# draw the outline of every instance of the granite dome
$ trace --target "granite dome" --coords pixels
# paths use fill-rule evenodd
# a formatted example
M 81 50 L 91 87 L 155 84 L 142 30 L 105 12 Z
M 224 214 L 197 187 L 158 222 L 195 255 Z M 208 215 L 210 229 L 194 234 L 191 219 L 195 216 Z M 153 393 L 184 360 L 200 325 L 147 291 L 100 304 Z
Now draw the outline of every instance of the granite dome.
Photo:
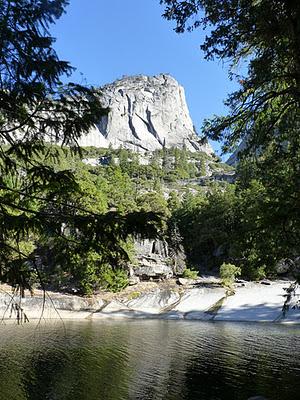
M 135 151 L 153 151 L 157 149 L 175 147 L 185 147 L 191 151 L 203 151 L 209 154 L 214 152 L 206 140 L 200 138 L 196 135 L 186 102 L 184 90 L 174 78 L 165 74 L 151 77 L 142 75 L 125 77 L 101 88 L 103 106 L 110 110 L 107 116 L 102 117 L 97 125 L 85 136 L 80 139 L 80 146 L 111 147 L 116 148 L 123 147 Z

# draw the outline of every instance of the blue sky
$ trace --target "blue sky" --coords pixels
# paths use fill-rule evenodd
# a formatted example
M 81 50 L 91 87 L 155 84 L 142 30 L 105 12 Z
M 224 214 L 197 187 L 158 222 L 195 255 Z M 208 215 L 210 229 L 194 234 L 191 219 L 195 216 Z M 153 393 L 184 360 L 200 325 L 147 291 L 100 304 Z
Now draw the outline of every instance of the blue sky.
M 173 31 L 174 24 L 164 20 L 161 16 L 163 9 L 157 0 L 71 0 L 64 16 L 51 28 L 51 32 L 57 39 L 55 47 L 61 59 L 69 61 L 77 69 L 72 79 L 84 83 L 100 86 L 123 76 L 136 74 L 155 75 L 161 73 L 169 73 L 184 87 L 191 116 L 196 127 L 200 131 L 203 120 L 213 115 L 225 112 L 223 101 L 228 93 L 234 89 L 234 84 L 227 78 L 227 67 L 219 62 L 208 62 L 204 60 L 204 56 L 199 47 L 204 35 L 203 30 L 198 30 L 191 33 L 177 34 Z M 219 145 L 214 144 L 214 148 L 218 149 Z

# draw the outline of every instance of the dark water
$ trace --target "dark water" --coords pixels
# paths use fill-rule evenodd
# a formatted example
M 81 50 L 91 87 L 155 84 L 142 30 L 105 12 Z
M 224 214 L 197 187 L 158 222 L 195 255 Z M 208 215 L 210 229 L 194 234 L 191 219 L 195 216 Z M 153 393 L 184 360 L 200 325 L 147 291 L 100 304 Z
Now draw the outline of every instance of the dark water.
M 158 399 L 177 400 L 182 399 L 201 400 L 245 400 L 250 396 L 263 395 L 272 400 L 300 400 L 300 327 L 266 325 L 262 324 L 209 323 L 180 321 L 151 321 L 97 322 L 66 323 L 65 328 L 60 324 L 21 327 L 9 325 L 0 325 L 0 399 L 7 400 L 31 399 L 78 400 Z

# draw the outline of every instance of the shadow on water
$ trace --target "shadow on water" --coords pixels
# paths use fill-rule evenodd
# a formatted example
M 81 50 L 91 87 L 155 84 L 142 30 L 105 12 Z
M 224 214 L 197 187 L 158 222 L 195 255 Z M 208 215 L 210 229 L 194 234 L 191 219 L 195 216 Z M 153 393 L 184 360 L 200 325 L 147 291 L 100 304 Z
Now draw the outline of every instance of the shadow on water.
M 299 327 L 260 324 L 182 321 L 133 321 L 112 322 L 91 321 L 67 323 L 66 330 L 59 324 L 42 325 L 38 331 L 32 326 L 17 327 L 12 325 L 0 326 L 0 400 L 38 400 L 42 399 L 65 400 L 117 400 L 121 399 L 214 400 L 245 400 L 254 395 L 263 395 L 271 400 L 287 400 L 299 398 L 300 388 Z

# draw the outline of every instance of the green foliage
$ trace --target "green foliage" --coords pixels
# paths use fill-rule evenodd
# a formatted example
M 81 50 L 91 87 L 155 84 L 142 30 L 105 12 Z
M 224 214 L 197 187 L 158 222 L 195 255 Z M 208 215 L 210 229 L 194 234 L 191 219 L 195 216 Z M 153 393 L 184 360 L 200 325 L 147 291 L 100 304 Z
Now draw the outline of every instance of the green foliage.
M 107 179 L 109 183 L 106 195 L 110 206 L 115 208 L 122 213 L 125 213 L 136 209 L 135 202 L 136 191 L 133 183 L 129 176 L 126 172 L 122 172 L 121 168 L 117 166 L 113 168 L 110 167 L 107 171 Z
M 100 254 L 93 251 L 88 251 L 81 255 L 77 253 L 71 257 L 70 269 L 71 277 L 79 289 L 82 294 L 91 295 L 97 290 L 101 288 L 114 292 L 117 292 L 125 288 L 128 284 L 128 272 L 119 268 L 113 270 L 109 264 L 108 265 Z
M 236 277 L 241 275 L 241 268 L 236 266 L 232 264 L 223 263 L 220 267 L 220 275 L 221 281 L 223 286 L 230 288 L 232 288 L 234 282 Z
M 183 275 L 183 278 L 189 279 L 193 279 L 194 280 L 198 278 L 198 272 L 194 270 L 187 268 L 183 271 L 182 277 Z
M 282 193 L 282 202 L 284 198 L 279 181 L 276 190 L 266 183 L 270 174 L 266 175 L 265 182 L 259 179 L 258 165 L 254 168 L 249 159 L 239 165 L 237 186 L 214 183 L 209 186 L 206 193 L 192 193 L 187 189 L 183 197 L 178 190 L 171 190 L 167 201 L 162 193 L 165 183 L 157 176 L 149 176 L 143 181 L 134 174 L 130 176 L 126 168 L 114 165 L 94 167 L 85 166 L 78 160 L 76 167 L 77 184 L 83 188 L 81 197 L 76 204 L 87 208 L 91 205 L 89 209 L 95 213 L 97 204 L 104 212 L 109 207 L 114 207 L 126 214 L 127 210 L 133 210 L 159 213 L 168 226 L 167 238 L 171 252 L 176 252 L 184 246 L 188 259 L 192 263 L 214 267 L 231 260 L 241 267 L 243 276 L 254 280 L 273 275 L 276 262 L 284 255 L 288 258 L 295 243 L 291 244 L 292 235 L 285 239 L 282 237 L 280 227 L 274 218 L 274 209 L 280 211 L 278 205 L 270 208 L 269 204 L 278 202 L 277 191 Z M 119 244 L 134 264 L 134 253 L 131 240 Z M 156 154 L 158 164 L 161 156 L 165 158 L 165 163 L 174 156 L 173 149 Z M 283 179 L 293 171 L 278 162 L 277 164 Z M 66 165 L 73 162 L 66 153 L 66 162 L 61 155 L 61 164 Z M 110 154 L 115 154 L 117 159 L 120 150 L 110 150 Z M 131 152 L 126 150 L 127 160 L 133 158 Z M 285 229 L 297 228 L 296 223 Z M 287 182 L 291 182 L 291 174 Z
M 179 196 L 177 192 L 173 191 L 172 190 L 169 194 L 168 199 L 167 201 L 169 210 L 173 213 L 174 212 L 180 207 L 181 201 Z
M 197 0 L 188 2 L 177 0 L 161 0 L 166 7 L 164 16 L 168 19 L 176 21 L 177 25 L 175 29 L 177 32 L 200 27 L 210 29 L 201 46 L 207 60 L 216 58 L 230 61 L 230 76 L 236 78 L 240 86 L 238 90 L 229 96 L 226 104 L 230 110 L 229 116 L 216 117 L 205 125 L 205 130 L 212 138 L 225 141 L 225 148 L 230 148 L 244 138 L 248 139 L 245 143 L 252 151 L 268 145 L 273 139 L 282 144 L 285 136 L 292 144 L 291 138 L 299 136 L 294 124 L 299 125 L 300 84 L 299 43 L 300 30 L 299 26 L 300 14 L 299 3 L 282 0 L 258 1 L 241 1 L 229 0 L 221 3 L 217 0 Z M 248 64 L 248 72 L 247 76 L 236 75 L 236 66 Z M 287 136 L 287 125 L 292 135 Z
M 266 272 L 267 268 L 266 265 L 262 265 L 258 267 L 255 265 L 251 265 L 250 263 L 250 267 L 248 264 L 248 267 L 246 271 L 244 271 L 244 276 L 251 280 L 258 281 L 263 279 L 266 278 Z
M 40 2 L 25 0 L 13 2 L 6 0 L 1 2 L 0 27 L 1 44 L 0 49 L 0 138 L 1 144 L 5 143 L 0 152 L 0 224 L 1 228 L 0 247 L 0 279 L 20 287 L 21 291 L 30 286 L 30 269 L 36 270 L 36 245 L 29 251 L 23 248 L 23 243 L 32 240 L 36 243 L 37 239 L 59 233 L 62 225 L 68 223 L 73 213 L 74 207 L 65 201 L 77 193 L 78 187 L 72 171 L 51 164 L 60 157 L 61 152 L 57 147 L 46 145 L 45 141 L 51 142 L 56 141 L 75 148 L 78 138 L 92 126 L 100 116 L 108 112 L 101 107 L 98 94 L 94 89 L 75 84 L 61 85 L 61 75 L 70 75 L 73 69 L 68 63 L 59 59 L 53 47 L 54 38 L 50 36 L 49 27 L 62 14 L 68 2 L 63 0 Z
M 104 288 L 112 292 L 118 292 L 125 288 L 128 284 L 129 282 L 128 277 L 128 273 L 125 271 L 121 269 L 112 270 L 108 267 L 102 274 L 101 283 Z
M 147 187 L 154 182 L 157 185 L 191 179 L 205 175 L 205 162 L 213 163 L 213 158 L 202 152 L 193 153 L 185 149 L 173 148 L 158 150 L 151 153 L 141 156 L 129 150 L 121 148 L 119 149 L 107 149 L 85 148 L 83 151 L 84 156 L 88 158 L 93 158 L 104 157 L 109 160 L 109 167 L 119 167 L 123 175 L 127 174 L 127 176 L 135 182 L 137 186 L 142 186 Z M 219 170 L 227 170 L 232 168 L 222 163 L 218 163 Z M 141 159 L 146 159 L 149 163 L 145 166 Z
M 216 261 L 213 255 L 216 249 L 222 245 L 227 249 L 230 243 L 231 237 L 237 223 L 237 217 L 235 211 L 235 198 L 233 188 L 229 188 L 226 190 L 215 189 L 211 193 L 195 195 L 188 193 L 185 197 L 180 208 L 175 213 L 175 217 L 180 232 L 183 238 L 183 242 L 188 258 L 191 263 L 201 263 L 215 265 Z
M 128 297 L 128 300 L 133 300 L 141 296 L 141 292 L 137 291 L 133 291 L 135 292 L 130 293 Z
M 212 227 L 209 237 L 211 250 L 218 248 L 221 244 L 229 257 L 237 260 L 246 276 L 257 279 L 265 274 L 270 275 L 276 263 L 283 258 L 294 258 L 300 254 L 300 219 L 299 209 L 300 139 L 299 135 L 300 123 L 300 3 L 282 0 L 258 1 L 238 1 L 198 0 L 192 1 L 170 0 L 161 0 L 165 7 L 164 16 L 169 20 L 176 20 L 176 32 L 202 27 L 208 31 L 201 46 L 207 60 L 216 59 L 230 61 L 229 76 L 236 79 L 239 86 L 235 92 L 229 95 L 225 103 L 229 110 L 228 115 L 215 117 L 204 123 L 204 131 L 210 138 L 222 141 L 224 151 L 231 151 L 242 142 L 239 153 L 238 180 L 233 202 L 229 206 L 232 223 L 228 225 L 228 218 L 217 217 L 210 219 Z M 214 207 L 209 204 L 201 209 L 198 222 L 193 219 L 189 231 L 203 228 L 206 234 L 204 218 L 206 212 Z M 217 203 L 215 209 L 223 210 L 221 204 Z M 201 230 L 198 245 L 203 243 Z M 242 66 L 242 75 L 238 74 L 238 66 Z M 222 254 L 222 258 L 226 260 L 226 254 Z M 196 248 L 195 242 L 190 251 Z
M 139 195 L 137 199 L 137 204 L 139 208 L 145 211 L 153 211 L 159 213 L 160 215 L 169 216 L 168 205 L 162 193 L 152 191 L 154 192 L 150 192 Z
M 120 166 L 113 164 L 105 172 L 84 165 L 81 161 L 81 151 L 78 147 L 77 140 L 109 111 L 101 106 L 101 94 L 98 90 L 72 83 L 62 86 L 61 77 L 72 73 L 73 69 L 68 62 L 60 60 L 53 47 L 54 39 L 50 34 L 50 26 L 63 14 L 68 1 L 64 0 L 46 1 L 19 0 L 14 2 L 6 0 L 1 2 L 0 23 L 0 140 L 1 144 L 0 159 L 0 280 L 20 288 L 22 295 L 25 288 L 31 288 L 31 276 L 36 275 L 44 286 L 40 264 L 44 265 L 46 280 L 51 281 L 51 273 L 62 283 L 68 281 L 80 286 L 81 292 L 90 293 L 98 286 L 103 267 L 117 270 L 117 266 L 128 261 L 127 240 L 138 234 L 141 238 L 158 236 L 158 230 L 163 230 L 161 219 L 152 210 L 139 212 L 135 201 L 136 187 L 129 174 L 134 175 L 138 162 L 138 157 L 120 150 L 118 156 Z M 86 149 L 83 156 L 92 152 L 100 157 L 107 154 L 113 159 L 112 149 L 102 150 Z M 115 279 L 121 281 L 121 273 L 117 272 Z M 61 147 L 48 144 L 61 143 Z
M 93 294 L 94 291 L 100 287 L 103 270 L 107 268 L 107 266 L 102 264 L 101 256 L 94 251 L 89 251 L 82 254 L 73 254 L 71 257 L 69 267 L 70 265 L 70 271 L 81 292 L 84 294 L 89 295 Z
M 272 276 L 277 262 L 284 257 L 290 257 L 295 252 L 296 242 L 292 240 L 293 236 L 283 236 L 281 223 L 274 216 L 281 211 L 277 202 L 278 198 L 271 198 L 269 194 L 269 187 L 264 186 L 260 181 L 252 180 L 246 188 L 229 186 L 225 189 L 219 188 L 214 188 L 204 196 L 187 194 L 179 208 L 174 211 L 173 218 L 178 227 L 188 259 L 191 263 L 198 263 L 213 267 L 220 265 L 228 260 L 232 260 L 240 266 L 244 277 L 251 279 L 259 279 L 265 276 Z M 287 230 L 296 229 L 297 224 L 285 227 Z M 269 207 L 274 201 L 274 207 Z

